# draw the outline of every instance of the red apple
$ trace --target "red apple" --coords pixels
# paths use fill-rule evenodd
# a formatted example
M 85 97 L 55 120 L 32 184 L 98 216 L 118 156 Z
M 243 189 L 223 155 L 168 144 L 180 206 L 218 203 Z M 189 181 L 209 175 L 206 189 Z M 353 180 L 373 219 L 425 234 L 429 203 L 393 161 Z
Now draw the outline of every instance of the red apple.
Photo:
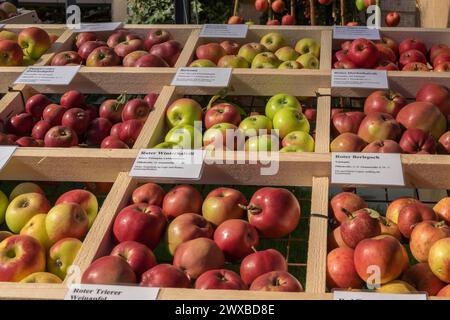
M 285 4 L 283 0 L 274 0 L 276 1 L 272 2 L 272 10 L 276 13 L 281 13 L 283 12 L 285 8 Z
M 362 121 L 366 116 L 363 112 L 357 111 L 351 112 L 343 112 L 335 114 L 332 119 L 332 132 L 334 136 L 338 136 L 340 134 L 348 132 L 357 134 L 359 128 Z
M 241 121 L 241 117 L 239 112 L 237 108 L 233 105 L 229 103 L 221 103 L 215 105 L 206 111 L 204 120 L 205 124 L 205 128 L 208 129 L 212 127 L 213 125 L 221 123 L 229 123 L 238 126 Z
M 422 72 L 426 72 L 430 71 L 427 65 L 423 63 L 417 62 L 413 62 L 405 65 L 401 70 L 404 71 Z
M 400 22 L 401 18 L 399 13 L 397 12 L 390 12 L 386 14 L 385 18 L 385 22 L 388 27 L 397 27 Z
M 450 131 L 447 131 L 446 133 L 441 136 L 438 143 L 437 150 L 438 154 L 450 154 Z
M 107 119 L 103 118 L 97 118 L 90 122 L 86 132 L 86 143 L 90 146 L 100 146 L 100 145 L 104 139 L 108 136 L 112 127 L 112 124 Z
M 408 268 L 404 273 L 402 277 L 402 280 L 410 284 L 418 290 L 418 291 L 425 292 L 430 296 L 436 296 L 441 289 L 445 287 L 446 284 L 434 275 L 427 263 L 419 263 L 415 265 Z
M 379 52 L 379 60 L 382 61 L 389 61 L 393 63 L 396 63 L 397 59 L 396 55 L 392 49 L 380 43 L 379 42 L 376 46 Z
M 144 98 L 144 100 L 149 106 L 151 110 L 153 110 L 156 102 L 159 96 L 159 94 L 155 93 L 148 93 Z
M 433 136 L 426 132 L 420 129 L 407 129 L 403 134 L 400 140 L 399 144 L 402 149 L 405 153 L 412 154 L 435 154 L 437 145 L 436 141 Z
M 9 40 L 0 40 L 0 66 L 21 66 L 23 61 L 23 53 L 21 48 L 16 42 Z
M 355 268 L 354 261 L 354 250 L 350 248 L 336 248 L 330 252 L 327 256 L 327 286 L 330 290 L 335 288 L 350 289 L 357 289 L 362 288 L 363 284 L 362 280 L 358 275 Z
M 20 136 L 29 136 L 31 133 L 34 123 L 33 117 L 31 114 L 27 113 L 20 113 L 22 114 L 15 115 L 10 118 L 7 122 L 6 125 L 6 129 L 8 133 L 13 134 Z
M 123 58 L 122 63 L 124 67 L 135 67 L 136 62 L 142 57 L 149 54 L 147 53 L 149 52 L 142 50 L 137 50 L 139 51 L 135 51 L 128 54 Z
M 120 65 L 121 61 L 119 56 L 114 52 L 114 49 L 104 46 L 100 46 L 102 47 L 95 48 L 89 55 L 86 60 L 86 67 L 103 67 L 116 66 Z
M 450 227 L 446 225 L 444 221 L 439 222 L 435 221 L 424 221 L 417 224 L 414 228 L 411 234 L 410 241 L 410 249 L 415 259 L 420 262 L 427 262 L 429 257 L 429 252 L 432 245 L 437 241 L 444 238 L 450 237 Z
M 32 130 L 31 135 L 34 139 L 39 140 L 43 140 L 45 137 L 45 135 L 52 126 L 49 122 L 44 120 L 39 120 L 34 126 Z
M 260 232 L 262 236 L 269 238 L 277 238 L 285 236 L 295 230 L 300 220 L 301 210 L 299 202 L 295 196 L 288 189 L 278 188 L 266 187 L 258 190 L 253 195 L 248 206 L 243 206 L 247 209 L 249 223 L 253 226 Z
M 450 116 L 450 91 L 447 87 L 434 83 L 423 85 L 416 95 L 416 102 L 428 102 L 433 104 L 440 109 L 444 116 Z
M 387 60 L 380 60 L 375 67 L 375 70 L 379 70 L 394 71 L 398 71 L 399 69 L 397 65 L 397 64 L 391 62 Z
M 140 279 L 142 274 L 146 271 L 152 268 L 157 264 L 156 259 L 153 253 L 149 248 L 142 244 L 134 241 L 125 241 L 115 246 L 111 252 L 110 256 L 116 256 L 123 259 L 128 263 L 138 279 Z
M 78 138 L 76 132 L 71 129 L 67 127 L 61 126 L 55 126 L 50 129 L 45 135 L 44 139 L 45 147 L 59 147 L 57 148 L 66 147 L 78 146 Z
M 239 219 L 232 219 L 226 221 L 219 225 L 214 233 L 214 240 L 229 261 L 238 261 L 253 252 L 254 248 L 258 247 L 259 241 L 259 236 L 256 229 L 246 221 Z
M 97 39 L 97 37 L 95 33 L 93 32 L 80 32 L 82 33 L 78 33 L 75 39 L 75 45 L 77 49 L 81 47 L 82 44 L 88 41 L 96 41 Z
M 38 140 L 31 137 L 22 137 L 18 139 L 17 139 L 15 143 L 20 147 L 44 147 L 44 141 L 42 140 Z
M 198 59 L 204 59 L 209 60 L 216 64 L 217 64 L 219 59 L 224 56 L 226 55 L 225 49 L 217 43 L 208 43 L 210 44 L 206 44 L 199 46 L 196 50 L 196 55 Z
M 366 114 L 376 112 L 386 113 L 396 117 L 399 111 L 407 104 L 407 100 L 400 94 L 392 91 L 384 91 L 380 90 L 372 93 L 366 100 L 364 104 L 364 111 Z
M 450 297 L 450 284 L 447 285 L 442 289 L 438 292 L 437 296 L 440 297 Z
M 225 260 L 223 254 L 216 244 L 211 239 L 205 238 L 198 238 L 183 243 L 178 246 L 173 259 L 173 265 L 182 269 L 192 279 L 196 279 L 206 271 L 223 268 Z
M 114 47 L 114 51 L 117 55 L 118 56 L 123 59 L 124 57 L 133 52 L 144 49 L 144 44 L 142 40 L 140 39 L 133 39 L 127 41 L 121 42 Z
M 305 108 L 304 110 L 303 108 L 303 113 L 310 123 L 312 122 L 316 122 L 317 114 L 317 109 L 313 108 Z
M 182 49 L 182 45 L 177 41 L 173 40 L 169 40 L 169 41 L 159 44 L 153 45 L 149 52 L 151 54 L 158 56 L 168 63 L 170 67 L 174 67 L 177 61 Z
M 355 65 L 352 61 L 351 61 L 347 59 L 343 59 L 345 60 L 335 62 L 333 66 L 333 68 L 338 69 L 357 69 L 356 63 Z
M 39 119 L 42 117 L 44 108 L 53 102 L 46 96 L 42 94 L 36 94 L 27 99 L 25 106 L 25 111 L 33 116 L 34 118 Z
M 79 56 L 84 59 L 87 59 L 88 57 L 96 48 L 105 46 L 107 45 L 105 42 L 101 41 L 86 41 L 79 47 L 78 52 Z
M 137 139 L 143 127 L 144 123 L 143 121 L 134 119 L 135 120 L 129 120 L 121 124 L 120 129 L 119 135 L 119 139 L 126 143 L 130 148 L 133 146 Z
M 266 24 L 269 25 L 280 25 L 280 21 L 276 19 L 271 19 L 273 20 L 268 20 Z
M 349 132 L 341 134 L 337 137 L 331 142 L 330 149 L 331 152 L 361 152 L 365 148 L 367 144 L 362 138 L 355 134 Z
M 375 65 L 379 58 L 379 52 L 377 48 L 373 42 L 369 40 L 365 39 L 358 39 L 353 41 L 352 45 L 348 53 L 348 58 L 360 68 L 371 68 Z
M 398 45 L 395 40 L 394 40 L 391 38 L 384 36 L 381 38 L 382 39 L 376 42 L 384 45 L 390 48 L 396 55 L 397 57 L 399 54 L 399 50 Z
M 399 144 L 395 141 L 391 140 L 376 140 L 365 147 L 362 151 L 364 153 L 403 153 L 403 151 Z
M 398 122 L 389 114 L 377 112 L 372 112 L 367 115 L 362 121 L 358 130 L 358 134 L 362 139 L 368 143 L 373 142 L 377 140 L 397 140 L 401 135 L 401 128 Z
M 111 48 L 115 48 L 118 45 L 123 42 L 126 42 L 137 39 L 141 40 L 140 36 L 136 34 L 132 33 L 128 30 L 124 29 L 120 30 L 117 30 L 107 38 L 107 46 Z
M 409 50 L 402 53 L 399 60 L 400 67 L 402 68 L 407 65 L 411 63 L 419 63 L 426 64 L 427 62 L 425 54 L 417 50 L 413 49 Z
M 140 186 L 133 191 L 132 196 L 132 201 L 134 204 L 141 203 L 146 203 L 150 205 L 155 205 L 161 207 L 163 202 L 164 197 L 166 193 L 162 187 L 157 184 L 153 183 L 147 183 Z
M 327 250 L 330 251 L 337 248 L 349 248 L 345 243 L 343 240 L 341 235 L 340 226 L 336 228 L 328 234 L 327 245 Z
M 122 122 L 121 122 L 114 124 L 111 129 L 110 134 L 110 135 L 119 139 L 120 139 L 119 136 L 122 124 Z
M 52 104 L 47 105 L 43 111 L 42 119 L 48 121 L 52 126 L 56 126 L 61 124 L 64 113 L 68 110 L 66 108 L 60 105 L 52 103 Z
M 246 290 L 247 287 L 242 280 L 239 275 L 234 272 L 230 270 L 222 269 L 216 269 L 207 271 L 198 277 L 195 283 L 195 289 L 210 290 L 208 289 L 223 290 Z
M 121 210 L 115 219 L 113 226 L 113 233 L 116 240 L 120 242 L 127 241 L 135 241 L 147 245 L 150 249 L 154 249 L 158 244 L 165 230 L 166 224 L 166 220 L 162 211 L 159 207 L 143 203 L 130 205 Z
M 116 256 L 106 256 L 98 259 L 93 262 L 86 270 L 83 274 L 81 279 L 81 283 L 86 284 L 116 285 L 125 284 L 135 284 L 137 279 L 135 274 L 129 264 L 123 259 Z
M 399 51 L 400 55 L 407 51 L 412 50 L 416 50 L 420 51 L 423 55 L 427 56 L 427 49 L 425 43 L 418 39 L 406 39 L 399 44 Z
M 420 202 L 405 206 L 400 210 L 398 220 L 398 226 L 400 231 L 404 237 L 409 239 L 413 230 L 414 226 L 420 222 L 430 220 L 436 220 L 437 216 L 435 212 L 429 207 Z
M 374 238 L 362 240 L 356 247 L 354 253 L 354 257 L 355 267 L 358 275 L 366 282 L 375 270 L 370 268 L 379 267 L 380 283 L 378 284 L 384 284 L 396 279 L 397 279 L 408 266 L 408 256 L 406 250 L 397 239 L 389 235 L 381 235 Z M 376 278 L 374 283 L 377 284 Z
M 58 53 L 52 58 L 51 62 L 51 66 L 63 66 L 71 64 L 79 65 L 82 64 L 83 59 L 81 57 L 76 51 L 66 51 Z
M 346 50 L 346 51 L 350 50 L 352 43 L 353 42 L 349 40 L 347 41 L 346 41 L 342 43 L 341 44 L 341 48 L 342 50 Z
M 225 50 L 225 54 L 228 55 L 237 55 L 239 50 L 241 46 L 240 44 L 234 41 L 228 40 L 226 40 L 222 42 L 221 41 L 220 46 Z
M 289 14 L 282 16 L 281 24 L 284 25 L 294 25 L 296 24 L 296 20 L 295 17 Z
M 106 136 L 102 141 L 100 147 L 102 149 L 129 149 L 128 145 L 126 144 L 118 138 L 116 137 L 110 136 Z
M 244 23 L 244 19 L 242 17 L 238 16 L 233 16 L 229 18 L 227 22 L 229 24 L 242 24 Z
M 99 117 L 98 112 L 98 107 L 91 105 L 87 105 L 89 106 L 84 107 L 85 112 L 89 115 L 89 118 L 91 121 Z
M 202 208 L 203 198 L 199 191 L 192 186 L 188 185 L 178 185 L 169 191 L 165 196 L 163 202 L 162 209 L 165 215 L 168 219 L 172 219 L 184 213 L 196 213 L 201 214 Z
M 439 108 L 428 102 L 414 102 L 416 103 L 411 103 L 404 107 L 398 114 L 396 118 L 401 125 L 407 129 L 421 129 L 426 132 L 431 133 L 435 139 L 439 139 L 442 134 L 446 132 L 447 123 L 446 118 L 439 109 Z
M 336 220 L 341 223 L 347 220 L 347 214 L 355 212 L 361 209 L 368 208 L 367 203 L 358 195 L 354 193 L 350 192 L 341 192 L 333 197 L 330 202 L 331 209 Z
M 287 263 L 285 259 L 281 253 L 273 249 L 269 249 L 267 250 L 259 251 L 251 254 L 245 257 L 242 261 L 240 268 L 240 273 L 241 277 L 245 284 L 249 285 L 257 278 L 262 275 L 272 271 L 288 271 L 288 267 Z
M 341 50 L 336 52 L 335 56 L 337 61 L 342 61 L 349 60 L 348 55 L 349 50 L 345 50 L 343 49 Z
M 442 64 L 450 62 L 450 52 L 446 52 L 437 56 L 433 61 L 433 67 L 436 67 Z
M 136 98 L 128 101 L 123 108 L 122 115 L 122 121 L 124 122 L 128 120 L 133 120 L 135 119 L 145 121 L 147 118 L 151 110 L 149 106 L 145 100 Z
M 268 0 L 256 0 L 255 3 L 255 9 L 260 12 L 264 12 L 268 10 L 269 4 Z
M 108 119 L 111 123 L 115 124 L 121 122 L 122 120 L 122 112 L 124 108 L 123 96 L 120 96 L 116 99 L 108 99 L 102 102 L 102 103 L 99 108 L 99 116 L 102 118 Z
M 341 235 L 344 242 L 351 248 L 355 248 L 359 242 L 365 239 L 371 238 L 377 236 L 381 234 L 381 227 L 379 223 L 379 213 L 371 209 L 365 208 L 352 213 L 347 213 L 347 219 L 341 223 Z
M 440 44 L 435 44 L 430 48 L 429 53 L 429 61 L 433 64 L 434 59 L 439 55 L 446 52 L 450 52 L 449 49 L 450 49 L 447 44 L 439 43 Z
M 134 67 L 169 67 L 169 66 L 166 61 L 161 58 L 158 56 L 151 54 L 146 54 L 148 55 L 144 55 L 135 61 Z
M 78 136 L 82 136 L 86 131 L 88 127 L 89 123 L 89 115 L 83 109 L 79 108 L 74 108 L 67 110 L 64 114 L 62 120 L 62 125 L 69 128 L 73 129 Z
M 398 223 L 398 216 L 400 211 L 403 207 L 408 205 L 411 204 L 420 202 L 420 201 L 414 198 L 402 197 L 395 200 L 388 205 L 388 207 L 386 211 L 386 218 L 396 224 Z
M 141 279 L 140 286 L 146 287 L 169 288 L 190 288 L 190 280 L 186 274 L 179 268 L 169 264 L 159 264 L 147 271 L 143 274 Z
M 443 63 L 442 63 L 436 66 L 433 71 L 436 72 L 450 72 L 450 62 L 445 62 Z
M 261 275 L 254 280 L 250 286 L 250 290 L 255 291 L 261 291 L 284 292 L 304 292 L 303 288 L 299 281 L 292 275 L 290 273 L 283 271 L 274 271 Z
M 144 44 L 147 51 L 151 50 L 151 49 L 154 45 L 166 42 L 172 39 L 171 35 L 168 31 L 160 29 L 155 29 L 157 30 L 152 30 L 148 32 L 144 41 Z

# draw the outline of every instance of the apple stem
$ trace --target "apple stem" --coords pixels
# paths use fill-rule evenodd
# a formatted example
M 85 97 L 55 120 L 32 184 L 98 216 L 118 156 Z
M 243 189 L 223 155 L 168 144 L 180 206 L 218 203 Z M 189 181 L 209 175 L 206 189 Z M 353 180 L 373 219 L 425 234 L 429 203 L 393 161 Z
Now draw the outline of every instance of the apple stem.
M 310 16 L 311 24 L 312 26 L 316 25 L 315 7 L 315 0 L 310 0 Z
M 123 105 L 127 103 L 128 101 L 128 99 L 127 92 L 122 93 L 117 99 L 116 99 L 118 103 Z
M 345 213 L 343 214 L 346 214 L 349 219 L 355 218 L 354 217 L 350 211 L 345 208 L 341 208 L 341 211 Z
M 255 253 L 258 252 L 256 248 L 253 246 L 251 248 Z
M 251 214 L 258 214 L 262 212 L 262 210 L 261 209 L 257 207 L 252 204 L 250 204 L 247 206 L 240 204 L 237 205 L 242 209 L 247 211 Z
M 446 225 L 446 222 L 444 221 L 439 221 L 441 222 L 437 222 L 434 226 L 434 227 L 439 228 L 441 228 Z

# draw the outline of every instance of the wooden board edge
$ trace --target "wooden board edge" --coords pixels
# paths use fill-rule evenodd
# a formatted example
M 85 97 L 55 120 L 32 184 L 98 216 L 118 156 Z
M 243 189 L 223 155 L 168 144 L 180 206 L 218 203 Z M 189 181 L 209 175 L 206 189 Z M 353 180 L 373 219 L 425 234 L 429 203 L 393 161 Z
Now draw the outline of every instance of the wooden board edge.
M 331 106 L 331 89 L 318 89 L 317 109 L 316 128 L 316 145 L 315 152 L 324 153 L 328 153 L 330 144 L 330 128 Z

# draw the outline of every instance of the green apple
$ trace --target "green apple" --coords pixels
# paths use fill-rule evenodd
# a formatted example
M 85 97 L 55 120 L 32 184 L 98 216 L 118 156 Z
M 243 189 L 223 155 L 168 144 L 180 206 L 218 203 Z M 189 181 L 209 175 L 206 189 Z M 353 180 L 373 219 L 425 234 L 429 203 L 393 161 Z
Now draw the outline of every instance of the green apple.
M 265 35 L 261 38 L 260 43 L 266 47 L 266 49 L 274 53 L 279 49 L 287 45 L 287 43 L 283 36 L 279 33 L 275 32 L 272 32 Z
M 233 55 L 227 55 L 220 58 L 220 59 L 217 66 L 223 68 L 249 68 L 250 66 L 249 62 L 247 62 L 247 60 L 242 57 Z
M 20 281 L 20 283 L 62 283 L 62 280 L 57 276 L 51 273 L 47 272 L 36 272 L 29 275 Z
M 318 59 L 320 58 L 320 45 L 313 39 L 309 38 L 305 38 L 300 40 L 296 43 L 295 50 L 295 51 L 301 55 L 307 54 L 309 53 L 313 55 Z
M 159 144 L 158 144 L 153 147 L 155 149 L 181 149 L 181 146 L 175 143 L 171 142 L 163 142 Z
M 168 124 L 171 128 L 182 125 L 189 125 L 193 126 L 195 121 L 202 121 L 202 108 L 199 103 L 192 99 L 187 98 L 183 98 L 175 101 L 169 106 L 166 112 L 166 119 Z
M 298 53 L 292 48 L 288 46 L 284 46 L 276 51 L 275 54 L 279 60 L 284 62 L 289 61 L 294 61 L 301 55 Z
M 0 225 L 4 223 L 5 219 L 5 215 L 9 202 L 7 197 L 1 190 L 0 192 Z
M 5 215 L 5 220 L 8 227 L 10 231 L 17 234 L 33 216 L 42 213 L 47 213 L 51 208 L 50 204 L 46 198 L 42 194 L 36 193 L 27 193 L 18 196 L 12 200 L 8 206 Z
M 286 147 L 282 147 L 284 148 L 280 149 L 280 152 L 284 153 L 288 153 L 303 152 L 309 152 L 298 146 L 288 146 Z
M 312 54 L 308 53 L 300 56 L 296 61 L 300 63 L 305 69 L 318 69 L 320 68 L 320 64 L 319 60 Z
M 251 63 L 251 68 L 256 69 L 256 68 L 263 69 L 276 69 L 281 63 L 281 62 L 273 53 L 269 52 L 264 52 L 257 55 L 256 56 L 253 60 L 252 65 Z
M 302 69 L 303 67 L 299 62 L 295 61 L 285 61 L 279 65 L 278 69 Z
M 37 61 L 37 60 L 30 57 L 26 55 L 23 56 L 22 65 L 25 66 L 30 66 L 34 65 Z
M 250 64 L 251 64 L 256 55 L 263 52 L 267 51 L 267 50 L 262 44 L 256 43 L 249 43 L 244 45 L 239 49 L 238 56 L 239 56 L 243 58 Z
M 31 193 L 39 193 L 43 195 L 44 195 L 44 191 L 36 184 L 35 183 L 25 182 L 26 183 L 21 183 L 16 186 L 11 192 L 9 197 L 9 201 L 11 201 L 18 196 L 22 194 Z
M 29 220 L 25 226 L 21 229 L 20 234 L 23 235 L 27 235 L 32 237 L 39 241 L 43 248 L 47 250 L 51 245 L 49 238 L 46 231 L 45 222 L 47 214 L 37 214 Z
M 165 142 L 170 142 L 175 143 L 184 149 L 200 149 L 202 145 L 202 132 L 190 125 L 181 125 L 173 128 L 169 131 L 165 137 Z
M 310 125 L 308 121 L 301 111 L 297 110 L 293 108 L 283 108 L 278 111 L 275 115 L 273 119 L 273 128 L 279 130 L 279 135 L 282 139 L 292 132 L 297 131 L 303 131 L 309 133 L 310 129 Z
M 242 120 L 239 126 L 240 131 L 246 136 L 249 137 L 261 135 L 259 130 L 266 130 L 265 134 L 266 133 L 268 133 L 272 128 L 272 121 L 267 117 L 263 115 L 255 115 L 246 118 Z
M 73 263 L 83 243 L 79 239 L 73 238 L 64 238 L 55 243 L 50 249 L 47 261 L 47 270 L 58 277 L 63 280 L 66 276 L 67 270 Z
M 206 130 L 203 136 L 203 144 L 206 148 L 208 146 L 213 149 L 218 150 L 228 149 L 229 150 L 235 150 L 236 146 L 235 145 L 235 141 L 237 136 L 238 130 L 237 126 L 229 123 L 219 123 L 214 125 L 210 129 Z
M 362 11 L 366 9 L 365 0 L 356 0 L 356 7 L 358 11 Z
M 280 93 L 270 98 L 266 105 L 265 110 L 265 115 L 272 121 L 274 117 L 277 112 L 283 108 L 287 107 L 296 109 L 297 110 L 302 111 L 302 108 L 300 103 L 297 99 L 296 97 L 284 93 Z
M 209 60 L 205 59 L 198 59 L 194 61 L 188 66 L 191 67 L 196 67 L 200 68 L 205 67 L 216 67 L 216 64 L 213 62 Z
M 1 30 L 3 31 L 0 31 L 0 40 L 10 40 L 16 42 L 17 42 L 18 36 L 15 32 L 5 30 Z
M 307 132 L 301 131 L 294 131 L 286 135 L 282 142 L 282 146 L 285 147 L 297 147 L 301 149 L 305 152 L 314 152 L 315 144 L 314 140 L 311 135 L 310 136 Z
M 260 136 L 255 136 L 251 137 L 246 141 L 245 146 L 245 151 L 255 152 L 264 151 L 278 151 L 279 149 L 279 140 L 277 136 L 273 135 L 262 135 Z

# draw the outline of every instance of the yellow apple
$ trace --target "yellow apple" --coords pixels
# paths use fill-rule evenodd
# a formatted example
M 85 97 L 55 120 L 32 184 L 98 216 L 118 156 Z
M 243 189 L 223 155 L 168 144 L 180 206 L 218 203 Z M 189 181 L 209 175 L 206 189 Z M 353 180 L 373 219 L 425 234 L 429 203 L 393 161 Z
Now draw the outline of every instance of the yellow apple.
M 54 274 L 63 280 L 66 276 L 68 268 L 72 265 L 83 243 L 79 240 L 74 238 L 64 238 L 55 243 L 50 249 L 49 254 L 47 261 L 47 267 L 48 271 Z
M 35 183 L 25 182 L 26 183 L 21 183 L 16 186 L 12 191 L 9 197 L 9 201 L 11 201 L 18 196 L 23 194 L 32 193 L 38 193 L 44 195 L 44 191 L 36 184 Z
M 28 221 L 25 226 L 21 229 L 20 234 L 23 235 L 27 235 L 32 237 L 39 241 L 42 246 L 47 250 L 51 245 L 51 243 L 47 234 L 45 225 L 45 221 L 47 214 L 37 214 Z
M 319 60 L 312 54 L 308 53 L 300 56 L 296 61 L 302 65 L 304 69 L 318 69 L 320 68 L 320 64 Z
M 1 191 L 0 192 L 0 225 L 4 223 L 5 219 L 5 214 L 9 203 L 8 199 L 5 194 Z
M 62 283 L 62 280 L 57 276 L 51 273 L 45 272 L 37 272 L 32 274 L 31 274 L 20 281 L 20 283 Z
M 296 43 L 295 50 L 295 51 L 301 55 L 307 54 L 309 53 L 313 55 L 318 59 L 320 56 L 320 45 L 313 39 L 309 38 L 305 38 L 300 40 Z
M 406 282 L 404 281 L 399 280 L 395 280 L 390 282 L 383 285 L 378 289 L 376 291 L 380 293 L 393 294 L 405 294 L 417 292 L 417 290 L 412 286 Z

